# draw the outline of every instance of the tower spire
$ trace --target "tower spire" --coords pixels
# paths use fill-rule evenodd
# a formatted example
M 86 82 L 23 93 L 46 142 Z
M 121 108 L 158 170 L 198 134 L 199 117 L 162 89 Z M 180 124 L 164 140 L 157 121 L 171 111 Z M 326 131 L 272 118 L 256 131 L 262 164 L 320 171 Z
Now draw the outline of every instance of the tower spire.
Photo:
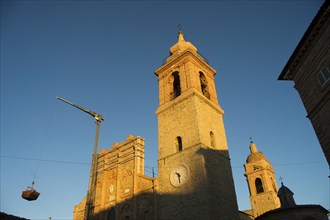
M 250 152 L 253 153 L 259 152 L 258 151 L 256 145 L 256 143 L 255 145 L 250 137 L 251 142 L 250 140 L 250 145 L 249 149 L 250 147 Z
M 181 31 L 179 31 L 178 36 L 178 43 L 183 42 L 185 42 L 184 35 Z
M 183 53 L 188 50 L 192 52 L 197 54 L 197 48 L 192 44 L 184 39 L 184 35 L 182 32 L 181 27 L 178 27 L 179 32 L 178 33 L 178 39 L 177 43 L 173 45 L 170 49 L 170 54 L 171 56 L 167 58 L 167 62 L 170 62 L 168 61 L 172 60 Z

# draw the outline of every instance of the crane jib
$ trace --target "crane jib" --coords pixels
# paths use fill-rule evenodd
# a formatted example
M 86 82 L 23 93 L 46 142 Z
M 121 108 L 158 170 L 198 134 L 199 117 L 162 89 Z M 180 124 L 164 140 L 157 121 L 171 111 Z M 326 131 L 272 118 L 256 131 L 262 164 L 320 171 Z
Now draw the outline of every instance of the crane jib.
M 58 96 L 56 96 L 56 98 L 79 109 L 89 114 L 94 117 L 97 121 L 100 121 L 105 120 L 101 115 L 97 113 L 86 109 L 69 101 L 66 100 Z

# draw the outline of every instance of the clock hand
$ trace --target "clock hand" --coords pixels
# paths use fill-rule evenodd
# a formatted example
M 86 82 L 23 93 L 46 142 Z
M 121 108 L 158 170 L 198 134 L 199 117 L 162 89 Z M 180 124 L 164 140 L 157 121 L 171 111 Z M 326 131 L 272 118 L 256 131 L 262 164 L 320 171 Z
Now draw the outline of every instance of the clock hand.
M 181 177 L 180 173 L 176 172 L 174 173 L 178 176 L 178 180 L 180 184 L 180 177 Z

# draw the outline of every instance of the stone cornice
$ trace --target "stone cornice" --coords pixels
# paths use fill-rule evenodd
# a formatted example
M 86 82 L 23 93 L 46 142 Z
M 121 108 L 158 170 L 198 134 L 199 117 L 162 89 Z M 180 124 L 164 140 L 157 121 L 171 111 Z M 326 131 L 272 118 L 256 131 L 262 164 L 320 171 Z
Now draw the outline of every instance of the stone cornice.
M 198 91 L 196 89 L 192 88 L 183 93 L 175 99 L 173 101 L 165 103 L 159 106 L 157 110 L 156 111 L 156 115 L 160 114 L 169 108 L 170 108 L 184 101 L 193 96 L 197 96 L 198 97 L 203 101 L 210 105 L 211 106 L 219 113 L 223 115 L 224 114 L 224 110 L 217 104 L 208 99 Z
M 171 57 L 168 58 L 168 62 L 165 62 L 167 63 L 163 65 L 154 72 L 157 76 L 159 76 L 159 72 L 166 72 L 167 69 L 170 69 L 174 67 L 175 65 L 175 63 L 181 62 L 188 57 L 193 57 L 195 61 L 196 61 L 201 65 L 205 67 L 215 74 L 216 74 L 216 70 L 212 68 L 209 64 L 195 52 L 194 52 L 187 50 L 181 54 L 176 57 L 174 57 L 171 59 L 170 59 Z

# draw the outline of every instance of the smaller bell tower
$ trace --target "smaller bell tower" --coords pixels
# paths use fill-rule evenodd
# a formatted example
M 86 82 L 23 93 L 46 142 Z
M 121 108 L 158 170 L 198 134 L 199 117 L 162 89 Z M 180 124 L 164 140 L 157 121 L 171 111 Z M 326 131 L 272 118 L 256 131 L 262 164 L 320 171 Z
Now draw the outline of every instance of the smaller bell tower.
M 264 154 L 258 151 L 256 145 L 251 140 L 250 149 L 250 154 L 247 158 L 245 165 L 244 163 L 245 171 L 245 176 L 248 184 L 250 195 L 250 201 L 254 218 L 266 212 L 280 207 L 280 203 L 279 199 L 277 195 L 278 189 L 276 182 L 275 173 L 271 163 L 267 159 Z

